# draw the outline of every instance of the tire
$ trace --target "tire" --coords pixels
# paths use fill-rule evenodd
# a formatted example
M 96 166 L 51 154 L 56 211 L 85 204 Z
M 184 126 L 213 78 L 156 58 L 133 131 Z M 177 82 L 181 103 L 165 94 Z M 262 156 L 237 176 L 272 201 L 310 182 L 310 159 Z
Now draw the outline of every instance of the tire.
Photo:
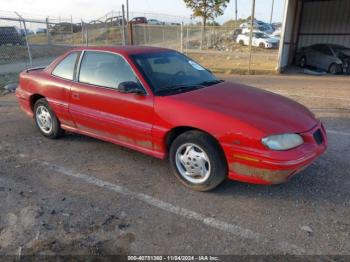
M 243 40 L 239 40 L 239 44 L 242 46 L 244 46 L 244 41 Z
M 305 56 L 302 56 L 300 59 L 299 64 L 301 68 L 305 68 L 307 64 L 307 61 Z
M 48 103 L 46 99 L 42 98 L 42 99 L 37 100 L 34 106 L 34 119 L 37 126 L 39 130 L 42 134 L 43 135 L 48 138 L 55 139 L 63 135 L 64 131 L 65 130 L 61 129 L 59 121 L 54 113 L 50 108 Z
M 213 189 L 223 182 L 227 176 L 228 171 L 226 159 L 222 150 L 216 141 L 209 135 L 199 131 L 189 131 L 180 135 L 172 142 L 169 153 L 170 163 L 176 177 L 182 184 L 191 189 L 197 191 L 209 191 Z M 199 175 L 193 176 L 185 175 L 187 170 L 191 170 L 195 174 Z M 204 172 L 200 175 L 198 174 Z
M 329 68 L 328 72 L 333 75 L 336 75 L 340 73 L 340 68 L 338 64 L 334 63 L 332 63 L 329 67 Z
M 264 43 L 260 43 L 259 46 L 261 48 L 265 48 L 265 44 Z

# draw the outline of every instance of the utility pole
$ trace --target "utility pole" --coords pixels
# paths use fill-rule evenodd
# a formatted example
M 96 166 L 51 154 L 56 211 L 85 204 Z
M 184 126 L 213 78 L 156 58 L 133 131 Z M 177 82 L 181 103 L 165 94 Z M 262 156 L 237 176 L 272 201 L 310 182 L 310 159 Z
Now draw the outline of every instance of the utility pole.
M 251 66 L 252 50 L 252 44 L 253 32 L 254 24 L 255 8 L 255 0 L 252 0 L 252 9 L 251 20 L 250 29 L 249 46 L 249 59 L 248 70 L 248 74 L 252 73 L 251 72 Z
M 126 0 L 126 14 L 127 22 L 129 22 L 129 0 Z
M 272 24 L 273 15 L 274 9 L 274 1 L 276 0 L 272 0 L 271 14 L 270 17 L 270 24 Z

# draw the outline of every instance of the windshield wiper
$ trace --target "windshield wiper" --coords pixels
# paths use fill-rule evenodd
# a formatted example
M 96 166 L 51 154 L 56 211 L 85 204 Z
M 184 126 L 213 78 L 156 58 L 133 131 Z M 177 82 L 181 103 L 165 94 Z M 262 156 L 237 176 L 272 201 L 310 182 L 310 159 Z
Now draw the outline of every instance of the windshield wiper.
M 205 86 L 201 84 L 177 84 L 175 85 L 164 87 L 158 90 L 157 93 L 159 95 L 166 95 L 171 94 L 184 92 L 191 91 L 203 88 L 207 86 Z
M 224 80 L 210 80 L 208 81 L 204 81 L 199 84 L 200 85 L 209 86 L 224 82 Z

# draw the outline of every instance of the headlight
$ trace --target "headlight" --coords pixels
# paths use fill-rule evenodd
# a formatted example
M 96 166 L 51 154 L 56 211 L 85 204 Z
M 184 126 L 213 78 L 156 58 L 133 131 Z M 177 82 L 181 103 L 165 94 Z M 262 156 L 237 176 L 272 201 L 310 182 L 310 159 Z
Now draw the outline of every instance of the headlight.
M 273 150 L 279 150 L 279 151 L 291 149 L 303 144 L 303 139 L 300 135 L 296 134 L 282 134 L 280 135 L 273 135 L 262 139 L 262 143 L 269 148 Z

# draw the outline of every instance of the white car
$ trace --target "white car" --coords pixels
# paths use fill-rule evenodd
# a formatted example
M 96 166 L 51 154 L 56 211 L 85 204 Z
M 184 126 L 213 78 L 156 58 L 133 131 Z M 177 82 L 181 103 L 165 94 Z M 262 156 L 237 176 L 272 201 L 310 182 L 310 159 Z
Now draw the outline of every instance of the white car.
M 280 38 L 281 36 L 281 32 L 282 34 L 281 29 L 278 29 L 276 30 L 270 35 L 276 38 Z
M 252 42 L 252 46 L 264 48 L 278 48 L 279 44 L 279 39 L 270 36 L 265 33 L 261 32 L 253 32 Z M 249 39 L 250 35 L 247 31 L 246 33 L 238 35 L 236 42 L 242 45 L 249 45 Z

